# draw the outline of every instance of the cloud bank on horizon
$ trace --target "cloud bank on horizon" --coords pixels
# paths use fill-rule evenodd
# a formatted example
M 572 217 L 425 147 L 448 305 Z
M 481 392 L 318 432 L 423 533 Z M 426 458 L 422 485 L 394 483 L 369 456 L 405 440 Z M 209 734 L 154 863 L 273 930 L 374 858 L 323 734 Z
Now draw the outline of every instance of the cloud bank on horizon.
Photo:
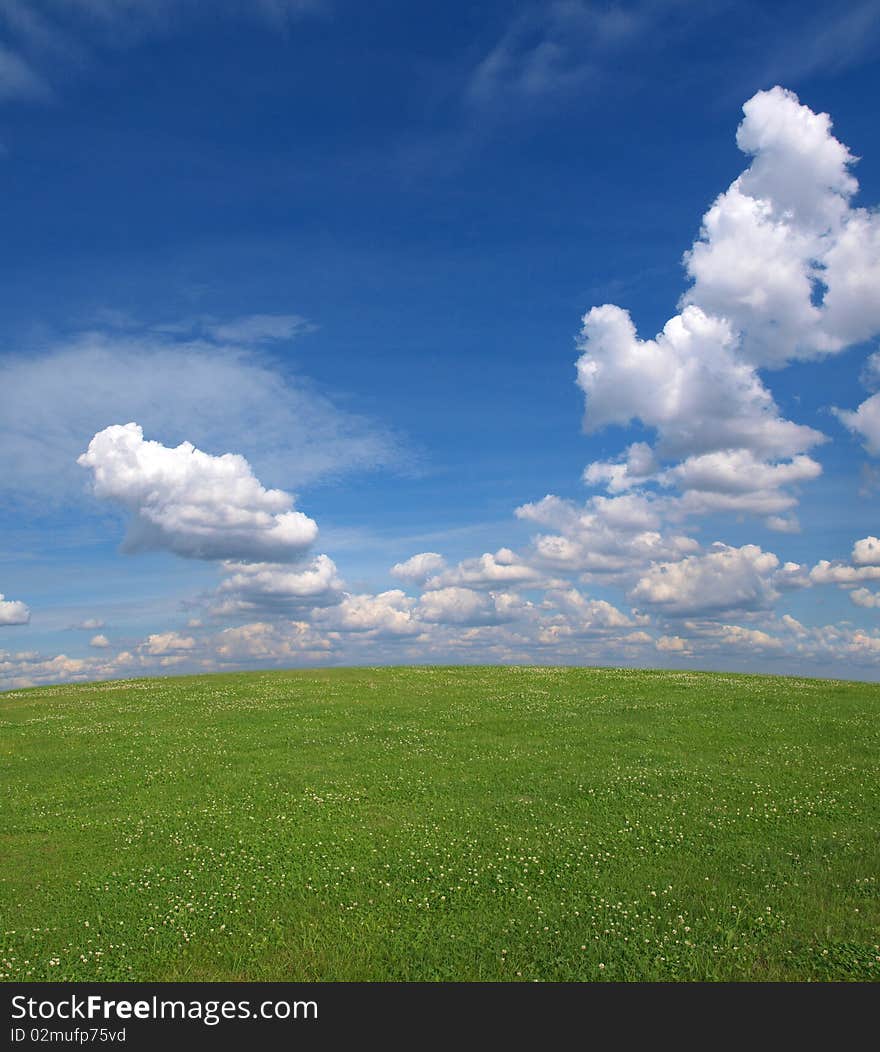
M 608 302 L 586 311 L 578 341 L 577 383 L 585 398 L 584 431 L 626 437 L 617 456 L 587 463 L 582 478 L 592 494 L 581 503 L 551 493 L 515 508 L 515 518 L 535 532 L 519 552 L 506 544 L 451 564 L 440 551 L 415 552 L 387 570 L 403 586 L 368 592 L 348 585 L 331 555 L 313 552 L 319 525 L 295 506 L 292 493 L 263 485 L 246 456 L 216 448 L 209 453 L 187 441 L 169 447 L 137 421 L 105 420 L 78 455 L 95 499 L 125 512 L 124 555 L 160 550 L 217 567 L 217 586 L 190 599 L 191 628 L 164 626 L 112 657 L 112 632 L 92 637 L 100 655 L 81 658 L 0 651 L 0 672 L 9 686 L 167 669 L 216 669 L 250 665 L 455 660 L 649 664 L 668 658 L 688 663 L 754 654 L 777 661 L 780 671 L 800 670 L 807 659 L 880 670 L 880 630 L 855 627 L 849 620 L 807 625 L 787 609 L 791 597 L 808 589 L 844 589 L 855 611 L 880 608 L 880 593 L 866 586 L 880 577 L 880 539 L 853 536 L 850 560 L 819 559 L 812 565 L 785 558 L 786 540 L 802 528 L 797 514 L 801 493 L 823 475 L 819 452 L 831 436 L 787 416 L 772 394 L 773 377 L 790 365 L 843 354 L 880 333 L 880 213 L 857 205 L 852 153 L 833 136 L 830 117 L 810 110 L 791 92 L 776 86 L 747 100 L 736 140 L 749 165 L 711 205 L 684 263 L 690 283 L 660 334 L 641 337 L 628 311 Z M 880 391 L 854 407 L 827 407 L 872 456 L 880 455 Z M 757 523 L 779 535 L 779 554 L 760 545 L 694 536 L 733 523 Z M 257 316 L 247 331 L 214 324 L 214 338 L 258 341 L 293 333 L 300 323 Z M 27 606 L 0 598 L 0 624 L 27 624 Z M 870 356 L 862 377 L 869 390 L 880 375 L 879 353 Z M 240 368 L 240 358 L 219 351 L 219 368 Z M 380 460 L 383 441 L 368 429 Z

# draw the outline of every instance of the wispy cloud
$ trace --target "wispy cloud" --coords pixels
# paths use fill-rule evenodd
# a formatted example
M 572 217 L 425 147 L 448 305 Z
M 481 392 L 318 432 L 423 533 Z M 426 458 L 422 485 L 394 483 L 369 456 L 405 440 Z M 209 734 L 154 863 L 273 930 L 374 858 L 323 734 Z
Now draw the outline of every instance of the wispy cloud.
M 24 58 L 0 44 L 0 102 L 12 99 L 43 101 L 51 97 L 51 90 L 47 81 L 38 73 L 31 66 Z
M 208 4 L 200 0 L 14 0 L 0 0 L 0 102 L 14 100 L 45 101 L 52 97 L 52 84 L 64 79 L 74 71 L 97 64 L 101 52 L 130 47 L 148 38 L 167 35 L 210 19 L 222 18 L 263 22 L 271 31 L 282 32 L 298 19 L 328 13 L 331 0 L 216 0 Z
M 581 88 L 590 79 L 598 76 L 603 58 L 627 45 L 645 31 L 650 20 L 638 6 L 615 4 L 601 7 L 579 0 L 554 0 L 550 3 L 530 5 L 520 11 L 473 70 L 466 88 L 467 101 L 473 106 L 487 108 L 507 104 L 517 107 Z
M 0 438 L 6 459 L 0 485 L 8 500 L 14 496 L 52 502 L 76 499 L 84 493 L 84 479 L 75 462 L 95 434 L 111 424 L 138 421 L 150 435 L 172 446 L 187 438 L 202 449 L 222 453 L 231 448 L 244 454 L 268 483 L 294 489 L 321 478 L 338 477 L 354 471 L 401 466 L 407 458 L 402 442 L 383 426 L 337 406 L 329 395 L 316 390 L 307 380 L 284 371 L 258 349 L 273 336 L 288 339 L 309 325 L 298 315 L 258 316 L 230 321 L 230 340 L 190 336 L 190 321 L 183 337 L 153 330 L 91 332 L 39 353 L 0 355 Z M 208 324 L 217 331 L 225 326 L 216 318 Z M 246 345 L 242 342 L 249 331 L 254 340 Z
M 880 50 L 880 0 L 847 0 L 843 3 L 823 4 L 817 14 L 802 20 L 775 26 L 775 31 L 768 34 L 772 42 L 765 56 L 763 75 L 765 79 L 784 79 L 794 81 L 808 76 L 837 73 L 868 60 Z

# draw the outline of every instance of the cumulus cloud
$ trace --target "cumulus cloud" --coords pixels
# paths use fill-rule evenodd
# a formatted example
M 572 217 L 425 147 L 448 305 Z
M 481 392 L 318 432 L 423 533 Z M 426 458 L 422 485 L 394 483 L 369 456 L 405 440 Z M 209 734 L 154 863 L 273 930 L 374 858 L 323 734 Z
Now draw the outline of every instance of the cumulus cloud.
M 439 589 L 454 586 L 465 586 L 469 588 L 496 587 L 515 584 L 534 585 L 542 576 L 538 570 L 528 564 L 509 548 L 502 548 L 494 553 L 485 553 L 478 558 L 461 561 L 456 567 L 441 572 L 429 578 L 424 586 L 428 589 Z
M 667 456 L 687 455 L 744 447 L 764 456 L 788 457 L 822 439 L 813 429 L 782 419 L 772 397 L 752 367 L 737 355 L 738 337 L 727 320 L 707 314 L 697 306 L 690 306 L 670 320 L 654 340 L 640 340 L 628 312 L 611 304 L 592 308 L 584 317 L 580 343 L 583 352 L 577 363 L 577 379 L 587 398 L 585 429 L 592 433 L 611 424 L 627 425 L 637 420 L 659 432 L 661 451 Z
M 583 352 L 577 363 L 578 383 L 586 395 L 585 429 L 592 433 L 613 424 L 626 426 L 636 421 L 657 431 L 656 450 L 641 442 L 630 447 L 620 462 L 597 462 L 588 466 L 583 477 L 590 485 L 605 484 L 612 494 L 653 482 L 685 492 L 677 510 L 690 515 L 720 510 L 745 511 L 766 516 L 786 511 L 796 503 L 786 487 L 818 477 L 822 467 L 804 452 L 825 440 L 815 429 L 784 419 L 754 367 L 740 357 L 739 339 L 726 319 L 715 317 L 692 305 L 670 320 L 654 340 L 640 340 L 628 312 L 611 305 L 593 308 L 585 315 L 580 344 Z
M 829 584 L 850 585 L 868 580 L 880 579 L 880 566 L 865 565 L 856 567 L 839 561 L 819 560 L 810 572 L 810 580 L 816 584 Z
M 418 612 L 421 619 L 427 622 L 455 625 L 468 625 L 472 626 L 494 624 L 515 620 L 522 612 L 525 604 L 517 595 L 506 592 L 494 592 L 484 593 L 467 587 L 449 586 L 425 592 L 419 602 Z
M 110 647 L 111 645 L 106 635 L 102 634 L 95 634 L 90 641 L 90 646 L 99 649 L 105 649 Z
M 373 595 L 369 594 L 348 595 L 337 605 L 316 614 L 315 621 L 324 627 L 344 632 L 362 633 L 370 637 L 403 637 L 417 635 L 423 630 L 414 615 L 415 600 L 397 588 Z
M 656 640 L 655 646 L 658 651 L 665 653 L 678 654 L 683 655 L 692 653 L 691 649 L 686 639 L 680 636 L 674 635 L 664 635 Z
M 875 591 L 873 592 L 866 588 L 858 588 L 849 592 L 850 600 L 859 607 L 869 609 L 880 607 L 880 593 Z
M 835 414 L 844 426 L 861 440 L 866 452 L 873 456 L 880 456 L 880 393 L 871 396 L 859 405 L 856 410 L 833 409 Z
M 2 593 L 0 593 L 0 626 L 7 626 L 28 624 L 30 620 L 30 611 L 27 605 L 23 601 L 5 599 Z
M 275 563 L 225 563 L 224 568 L 229 575 L 221 583 L 210 609 L 213 614 L 229 615 L 261 609 L 283 611 L 298 607 L 307 608 L 331 605 L 341 600 L 343 584 L 333 560 L 322 553 L 304 567 L 293 568 Z
M 684 492 L 680 506 L 687 514 L 703 514 L 720 511 L 749 512 L 765 517 L 768 525 L 783 532 L 793 532 L 794 522 L 779 515 L 796 505 L 796 499 L 786 488 L 815 479 L 822 473 L 821 465 L 809 456 L 799 454 L 786 462 L 768 463 L 747 449 L 733 449 L 713 452 L 687 458 L 661 476 L 661 483 L 675 485 Z
M 70 626 L 73 630 L 94 631 L 103 629 L 107 626 L 104 620 L 97 618 L 89 618 Z
M 612 636 L 629 643 L 643 643 L 653 641 L 646 633 L 627 631 L 647 622 L 648 618 L 627 615 L 606 600 L 587 597 L 576 588 L 549 590 L 540 605 L 538 640 L 543 644 L 555 645 L 565 640 L 601 636 Z
M 753 158 L 750 167 L 717 199 L 704 218 L 700 237 L 685 259 L 693 284 L 683 300 L 728 320 L 742 333 L 742 354 L 753 364 L 779 366 L 794 358 L 806 358 L 837 351 L 867 339 L 880 329 L 880 304 L 874 292 L 880 284 L 880 215 L 850 205 L 859 185 L 850 170 L 855 158 L 832 134 L 829 115 L 810 111 L 793 93 L 778 87 L 757 93 L 743 107 L 745 117 L 737 132 L 737 146 Z
M 855 564 L 859 566 L 866 566 L 864 565 L 876 566 L 880 565 L 880 539 L 873 536 L 868 537 L 855 541 L 852 552 L 852 559 Z
M 193 651 L 196 647 L 196 641 L 193 637 L 183 636 L 173 630 L 159 633 L 150 634 L 139 648 L 142 652 L 153 657 L 160 657 L 185 651 Z
M 445 560 L 440 554 L 432 552 L 425 552 L 414 555 L 403 562 L 397 563 L 392 567 L 390 573 L 397 578 L 415 583 L 422 583 L 430 577 L 440 573 L 446 566 Z
M 593 308 L 584 315 L 577 380 L 586 397 L 585 429 L 591 434 L 613 424 L 627 426 L 636 421 L 656 432 L 656 443 L 634 442 L 619 460 L 598 461 L 585 468 L 584 481 L 616 494 L 653 485 L 681 491 L 681 500 L 665 505 L 670 514 L 750 513 L 762 517 L 772 529 L 795 532 L 796 487 L 817 478 L 822 468 L 807 452 L 826 439 L 817 430 L 784 418 L 757 369 L 840 351 L 880 331 L 880 214 L 852 206 L 858 185 L 850 170 L 855 158 L 831 133 L 831 119 L 802 105 L 792 93 L 778 87 L 755 94 L 746 104 L 736 141 L 752 162 L 706 212 L 698 239 L 684 259 L 692 284 L 683 296 L 680 310 L 654 339 L 640 339 L 628 313 L 611 303 Z M 853 412 L 837 410 L 842 423 L 863 437 L 869 451 L 880 452 L 880 403 L 870 399 Z
M 266 490 L 254 475 L 244 456 L 228 453 L 216 456 L 202 452 L 186 441 L 173 449 L 143 437 L 143 430 L 137 423 L 110 426 L 95 435 L 77 462 L 93 472 L 93 491 L 97 497 L 117 502 L 131 515 L 124 547 L 127 551 L 166 549 L 184 557 L 203 559 L 264 559 L 279 562 L 299 557 L 318 535 L 315 521 L 293 509 L 293 496 L 281 490 Z
M 225 629 L 216 637 L 216 654 L 219 662 L 226 664 L 235 664 L 267 661 L 275 664 L 323 661 L 332 653 L 336 638 L 333 633 L 322 635 L 306 622 L 289 620 L 282 622 L 255 622 Z
M 148 434 L 160 435 L 172 446 L 187 439 L 201 449 L 234 449 L 244 455 L 267 485 L 298 488 L 319 479 L 398 465 L 405 459 L 398 440 L 377 423 L 338 407 L 328 396 L 253 349 L 187 334 L 119 331 L 92 332 L 50 349 L 0 355 L 0 440 L 5 456 L 0 488 L 5 497 L 30 498 L 40 504 L 82 500 L 82 478 L 75 461 L 93 435 L 112 421 L 136 420 Z
M 777 556 L 753 544 L 737 548 L 716 542 L 707 554 L 687 557 L 676 563 L 665 562 L 655 565 L 639 579 L 629 594 L 630 600 L 661 610 L 670 616 L 709 612 L 719 613 L 732 610 L 755 610 L 768 607 L 778 596 L 774 574 L 780 564 Z
M 697 542 L 686 535 L 658 530 L 665 504 L 651 496 L 640 494 L 625 494 L 614 498 L 592 497 L 583 506 L 552 495 L 515 509 L 518 518 L 557 531 L 538 534 L 533 538 L 534 562 L 539 568 L 558 573 L 582 571 L 591 574 L 610 575 L 631 574 L 657 560 L 672 560 L 699 549 Z

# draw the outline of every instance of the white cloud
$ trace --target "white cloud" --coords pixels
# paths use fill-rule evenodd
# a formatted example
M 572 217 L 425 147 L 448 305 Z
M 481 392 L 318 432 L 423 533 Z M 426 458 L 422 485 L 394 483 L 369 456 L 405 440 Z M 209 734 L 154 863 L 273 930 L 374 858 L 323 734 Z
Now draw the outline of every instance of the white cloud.
M 30 611 L 27 605 L 21 601 L 5 599 L 2 593 L 0 593 L 0 626 L 7 626 L 28 624 L 30 620 Z
M 255 622 L 237 627 L 224 629 L 216 638 L 216 655 L 221 663 L 234 664 L 270 661 L 277 664 L 286 662 L 295 663 L 320 661 L 326 659 L 334 649 L 334 634 L 322 635 L 307 623 L 299 621 Z
M 863 608 L 870 609 L 880 607 L 880 593 L 871 591 L 864 587 L 850 591 L 849 596 L 852 602 L 858 606 Z
M 105 628 L 106 624 L 104 620 L 97 618 L 88 618 L 78 623 L 71 625 L 71 629 L 87 631 L 97 631 Z
M 0 489 L 6 495 L 31 496 L 44 508 L 47 501 L 81 500 L 84 483 L 74 461 L 93 435 L 113 420 L 137 420 L 148 434 L 158 435 L 173 446 L 186 439 L 202 449 L 235 449 L 247 458 L 267 485 L 297 488 L 322 478 L 399 464 L 402 458 L 398 443 L 387 431 L 363 417 L 338 409 L 328 397 L 254 352 L 197 338 L 173 339 L 157 332 L 136 334 L 119 331 L 111 333 L 91 333 L 48 351 L 0 355 L 0 443 L 5 453 Z
M 327 555 L 321 554 L 304 567 L 295 569 L 274 563 L 225 563 L 224 568 L 229 575 L 222 581 L 217 590 L 217 601 L 210 607 L 212 614 L 232 614 L 260 609 L 282 611 L 297 607 L 307 608 L 331 605 L 341 600 L 343 583 L 338 575 L 335 563 Z
M 440 573 L 446 566 L 445 560 L 440 554 L 432 552 L 425 552 L 414 555 L 405 561 L 395 564 L 390 571 L 393 577 L 421 584 L 429 577 Z
M 124 547 L 129 551 L 164 549 L 189 558 L 287 561 L 298 556 L 317 538 L 317 525 L 303 513 L 293 510 L 293 496 L 280 490 L 266 490 L 255 477 L 247 461 L 240 455 L 228 453 L 218 456 L 207 455 L 187 442 L 171 449 L 155 441 L 145 440 L 139 424 L 112 425 L 95 435 L 77 463 L 93 471 L 94 495 L 121 504 L 131 516 Z
M 549 590 L 540 606 L 542 615 L 539 620 L 538 641 L 544 644 L 555 645 L 567 639 L 587 638 L 594 636 L 616 637 L 631 643 L 652 642 L 651 637 L 644 633 L 624 631 L 645 623 L 648 619 L 627 615 L 605 600 L 585 597 L 577 588 Z
M 95 634 L 90 641 L 90 646 L 99 649 L 105 649 L 110 647 L 111 645 L 106 635 L 102 634 Z
M 504 592 L 491 592 L 487 594 L 470 588 L 451 586 L 425 592 L 420 599 L 418 613 L 423 621 L 443 624 L 476 626 L 501 623 L 514 620 L 521 615 L 526 605 L 516 595 Z
M 783 641 L 760 629 L 753 629 L 738 625 L 723 624 L 714 628 L 711 632 L 707 633 L 710 637 L 716 639 L 719 645 L 728 649 L 738 649 L 748 651 L 756 650 L 761 651 L 777 651 L 783 649 Z
M 628 447 L 623 460 L 606 462 L 596 461 L 587 466 L 583 473 L 583 481 L 591 486 L 604 485 L 610 493 L 617 494 L 652 480 L 657 475 L 659 467 L 652 449 L 646 442 L 636 442 Z
M 343 632 L 365 633 L 372 637 L 401 637 L 418 635 L 423 629 L 414 617 L 415 600 L 397 588 L 377 594 L 347 595 L 338 605 L 316 613 L 313 620 L 316 624 Z
M 777 556 L 752 544 L 738 548 L 716 543 L 707 554 L 687 557 L 676 563 L 658 563 L 642 576 L 628 595 L 632 601 L 654 607 L 669 615 L 679 615 L 736 610 L 755 610 L 768 607 L 778 596 L 774 574 L 780 564 Z
M 699 548 L 694 539 L 678 534 L 665 534 L 655 528 L 661 520 L 662 501 L 643 494 L 627 494 L 616 498 L 591 497 L 583 507 L 549 494 L 538 502 L 524 505 L 516 509 L 517 518 L 559 531 L 554 534 L 539 534 L 533 539 L 534 563 L 556 572 L 582 571 L 600 574 L 630 574 L 656 560 L 676 559 Z
M 832 410 L 844 426 L 852 433 L 860 438 L 866 451 L 873 456 L 880 456 L 880 393 L 871 396 L 864 401 L 854 411 L 836 408 Z
M 868 537 L 855 541 L 852 552 L 852 559 L 855 564 L 859 566 L 866 566 L 864 565 L 876 566 L 880 565 L 880 539 L 874 536 L 868 536 Z
M 663 475 L 662 480 L 665 484 L 673 484 L 685 492 L 681 505 L 690 514 L 703 514 L 715 511 L 750 512 L 768 517 L 768 523 L 786 532 L 788 521 L 778 518 L 779 513 L 792 507 L 797 501 L 784 487 L 813 480 L 821 474 L 821 465 L 809 456 L 799 454 L 788 461 L 773 463 L 761 459 L 745 448 L 720 451 L 689 457 Z
M 594 308 L 585 315 L 580 343 L 583 352 L 577 363 L 578 383 L 586 395 L 585 429 L 591 433 L 612 424 L 627 425 L 636 420 L 658 431 L 658 452 L 665 457 L 683 457 L 741 449 L 763 458 L 790 458 L 824 439 L 817 430 L 782 419 L 772 397 L 752 367 L 738 356 L 738 339 L 728 322 L 691 305 L 671 319 L 654 340 L 640 340 L 628 313 L 612 304 Z M 639 450 L 642 462 L 647 461 L 647 451 Z
M 666 653 L 685 655 L 693 653 L 687 640 L 681 636 L 673 635 L 664 635 L 657 639 L 655 646 L 658 651 Z
M 779 366 L 794 358 L 806 358 L 837 351 L 868 338 L 880 328 L 880 304 L 874 292 L 880 284 L 880 216 L 849 204 L 859 185 L 849 170 L 854 160 L 848 149 L 831 135 L 831 118 L 801 105 L 794 94 L 777 86 L 752 97 L 743 107 L 745 117 L 737 132 L 737 145 L 753 158 L 750 167 L 717 199 L 704 218 L 700 237 L 685 259 L 694 284 L 683 299 L 728 320 L 742 335 L 742 354 L 753 364 Z
M 592 308 L 584 317 L 577 379 L 586 396 L 585 430 L 592 433 L 614 424 L 626 426 L 636 421 L 656 432 L 656 446 L 634 442 L 620 460 L 597 461 L 585 469 L 584 480 L 616 494 L 653 484 L 680 490 L 682 498 L 665 506 L 669 514 L 751 513 L 762 517 L 771 529 L 796 532 L 796 487 L 819 476 L 822 467 L 806 451 L 826 439 L 817 430 L 783 418 L 757 368 L 839 351 L 880 332 L 880 214 L 851 206 L 858 185 L 850 171 L 854 158 L 832 134 L 830 118 L 802 106 L 793 94 L 777 87 L 757 94 L 746 103 L 736 142 L 752 162 L 706 213 L 699 237 L 684 259 L 693 283 L 682 298 L 682 308 L 653 340 L 640 340 L 628 313 L 612 304 Z M 863 437 L 870 452 L 880 452 L 880 395 L 853 412 L 837 411 L 845 425 Z
M 430 578 L 424 586 L 428 589 L 439 589 L 454 586 L 464 586 L 468 588 L 495 587 L 513 584 L 534 584 L 540 580 L 542 576 L 540 572 L 523 561 L 518 555 L 508 548 L 502 548 L 494 553 L 485 553 L 478 558 L 461 561 L 456 567 L 441 572 Z
M 193 651 L 196 647 L 196 640 L 192 637 L 183 636 L 173 630 L 149 635 L 139 648 L 143 653 L 153 657 L 160 657 L 170 654 L 174 654 L 184 651 Z
M 880 566 L 864 565 L 857 568 L 838 561 L 819 560 L 810 572 L 810 580 L 816 584 L 832 584 L 849 585 L 868 580 L 880 579 Z

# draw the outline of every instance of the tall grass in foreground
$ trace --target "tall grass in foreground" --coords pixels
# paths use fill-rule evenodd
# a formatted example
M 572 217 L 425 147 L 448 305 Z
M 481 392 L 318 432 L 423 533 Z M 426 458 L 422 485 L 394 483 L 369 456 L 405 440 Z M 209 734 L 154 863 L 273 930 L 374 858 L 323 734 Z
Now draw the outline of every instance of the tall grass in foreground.
M 871 979 L 880 977 L 880 799 L 878 795 L 880 687 L 870 684 L 697 673 L 545 668 L 404 668 L 254 673 L 43 688 L 0 695 L 3 825 L 0 852 L 0 978 L 7 980 L 420 980 Z

